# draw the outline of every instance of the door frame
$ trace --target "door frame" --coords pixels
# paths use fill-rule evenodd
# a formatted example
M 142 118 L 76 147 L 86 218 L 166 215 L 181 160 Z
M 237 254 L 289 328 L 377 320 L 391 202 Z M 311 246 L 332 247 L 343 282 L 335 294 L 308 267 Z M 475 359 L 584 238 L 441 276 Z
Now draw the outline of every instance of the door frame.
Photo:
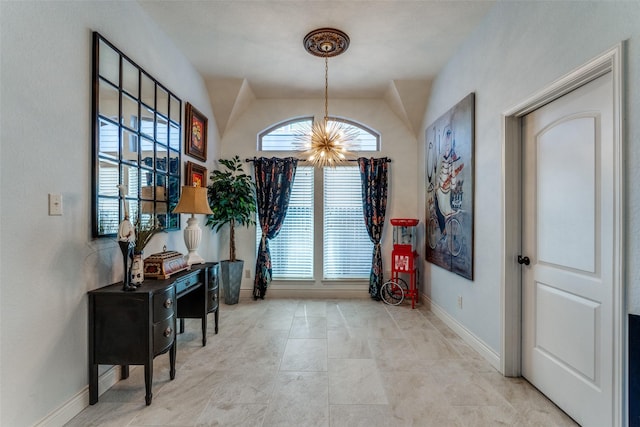
M 624 176 L 623 80 L 624 66 L 623 59 L 624 41 L 537 92 L 503 113 L 502 164 L 502 200 L 503 234 L 502 252 L 503 267 L 501 281 L 501 370 L 504 376 L 520 376 L 522 351 L 522 319 L 521 266 L 515 261 L 521 250 L 522 216 L 522 120 L 524 116 L 577 88 L 611 71 L 613 83 L 614 204 L 614 250 L 613 312 L 614 320 L 613 343 L 614 382 L 613 387 L 614 426 L 621 426 L 624 418 L 623 407 L 626 383 L 623 376 L 626 371 L 625 358 L 626 339 L 624 270 L 625 258 L 624 223 L 624 201 L 625 197 Z

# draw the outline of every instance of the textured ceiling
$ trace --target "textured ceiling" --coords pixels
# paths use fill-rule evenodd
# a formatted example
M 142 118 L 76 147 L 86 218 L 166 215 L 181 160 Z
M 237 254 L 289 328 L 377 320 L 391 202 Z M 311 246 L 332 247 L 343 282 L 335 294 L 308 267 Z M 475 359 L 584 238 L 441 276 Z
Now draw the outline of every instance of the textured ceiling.
M 256 98 L 298 98 L 321 97 L 324 83 L 324 59 L 309 55 L 303 48 L 303 38 L 309 31 L 323 27 L 333 27 L 346 31 L 352 44 L 344 54 L 329 60 L 330 97 L 353 98 L 382 98 L 390 83 L 396 80 L 431 80 L 489 9 L 495 1 L 411 1 L 407 0 L 361 1 L 266 0 L 256 1 L 235 0 L 177 1 L 139 0 L 142 7 L 174 41 L 205 79 L 247 79 Z

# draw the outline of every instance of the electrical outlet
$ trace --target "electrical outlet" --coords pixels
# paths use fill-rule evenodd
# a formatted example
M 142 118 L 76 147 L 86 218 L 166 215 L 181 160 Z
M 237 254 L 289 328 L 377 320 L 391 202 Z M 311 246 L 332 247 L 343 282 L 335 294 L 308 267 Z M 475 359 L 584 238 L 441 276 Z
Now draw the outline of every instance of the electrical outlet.
M 251 278 L 250 274 L 250 270 L 249 269 L 245 269 L 245 278 L 249 279 Z
M 461 309 L 463 308 L 463 301 L 462 296 L 458 296 L 458 308 Z

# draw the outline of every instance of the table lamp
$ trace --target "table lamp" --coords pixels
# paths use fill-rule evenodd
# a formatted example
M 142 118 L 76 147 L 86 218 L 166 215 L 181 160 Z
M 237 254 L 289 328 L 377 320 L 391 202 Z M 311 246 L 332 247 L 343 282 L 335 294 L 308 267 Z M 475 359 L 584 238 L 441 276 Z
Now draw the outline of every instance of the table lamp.
M 192 214 L 188 221 L 188 225 L 184 231 L 184 241 L 189 252 L 185 257 L 188 265 L 205 263 L 204 260 L 197 252 L 201 239 L 202 231 L 198 224 L 194 214 L 213 214 L 208 204 L 207 187 L 183 186 L 180 199 L 176 207 L 174 208 L 173 213 L 183 213 Z

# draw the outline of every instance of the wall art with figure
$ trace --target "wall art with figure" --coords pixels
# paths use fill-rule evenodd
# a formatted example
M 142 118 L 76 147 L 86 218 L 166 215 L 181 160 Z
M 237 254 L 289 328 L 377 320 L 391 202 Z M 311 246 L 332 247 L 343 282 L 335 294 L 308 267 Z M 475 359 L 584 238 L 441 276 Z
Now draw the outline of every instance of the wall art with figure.
M 474 170 L 473 165 L 474 143 L 474 112 L 475 96 L 472 92 L 444 114 L 425 130 L 425 170 L 426 210 L 425 214 L 426 232 L 426 260 L 473 281 L 473 217 L 474 198 L 473 190 Z

